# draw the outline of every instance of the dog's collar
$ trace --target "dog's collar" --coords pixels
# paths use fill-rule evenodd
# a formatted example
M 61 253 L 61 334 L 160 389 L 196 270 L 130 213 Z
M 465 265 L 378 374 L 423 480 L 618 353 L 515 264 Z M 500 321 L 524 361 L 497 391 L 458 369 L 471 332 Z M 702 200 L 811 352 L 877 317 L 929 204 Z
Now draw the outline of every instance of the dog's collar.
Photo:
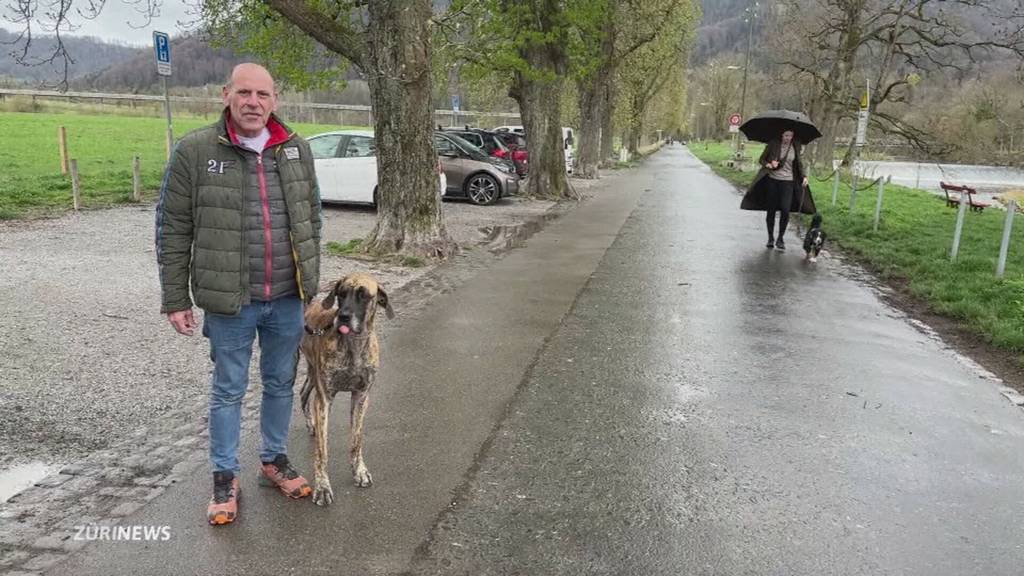
M 322 328 L 314 330 L 307 325 L 304 325 L 304 330 L 309 334 L 315 336 L 322 336 L 333 332 L 333 330 L 328 328 Z M 361 335 L 348 334 L 344 335 L 345 338 L 357 340 L 364 340 L 370 338 L 370 333 L 368 332 Z
M 314 336 L 321 336 L 327 333 L 329 331 L 325 328 L 323 328 L 316 330 L 311 329 L 308 325 L 305 325 L 304 328 L 307 333 Z

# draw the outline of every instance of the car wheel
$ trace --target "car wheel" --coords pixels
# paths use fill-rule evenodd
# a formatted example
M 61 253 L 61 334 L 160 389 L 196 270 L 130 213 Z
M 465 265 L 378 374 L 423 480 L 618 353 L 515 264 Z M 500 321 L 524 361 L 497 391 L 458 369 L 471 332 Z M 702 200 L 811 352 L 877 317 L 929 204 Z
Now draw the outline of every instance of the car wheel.
M 499 189 L 497 181 L 492 177 L 486 174 L 481 173 L 473 176 L 466 182 L 466 195 L 472 203 L 479 205 L 488 205 L 493 203 L 499 198 Z

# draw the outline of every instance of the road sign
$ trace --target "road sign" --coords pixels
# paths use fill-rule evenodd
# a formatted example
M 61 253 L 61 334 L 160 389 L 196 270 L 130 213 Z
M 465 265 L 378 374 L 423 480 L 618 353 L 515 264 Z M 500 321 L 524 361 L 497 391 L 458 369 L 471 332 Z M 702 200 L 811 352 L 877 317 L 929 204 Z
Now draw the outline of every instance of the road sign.
M 855 146 L 864 146 L 866 142 L 867 132 L 869 120 L 871 95 L 869 83 L 860 99 L 860 110 L 858 116 L 858 122 L 855 142 Z
M 153 31 L 154 47 L 158 74 L 162 76 L 171 76 L 171 48 L 168 34 L 163 32 Z
M 729 133 L 735 133 L 739 132 L 739 127 L 743 117 L 739 114 L 734 113 L 728 118 L 729 124 Z
M 855 144 L 857 146 L 862 146 L 865 144 L 866 140 L 869 118 L 869 110 L 861 110 L 858 115 L 858 120 Z
M 460 112 L 460 107 L 461 101 L 460 96 L 456 95 L 452 95 L 452 110 L 455 112 Z

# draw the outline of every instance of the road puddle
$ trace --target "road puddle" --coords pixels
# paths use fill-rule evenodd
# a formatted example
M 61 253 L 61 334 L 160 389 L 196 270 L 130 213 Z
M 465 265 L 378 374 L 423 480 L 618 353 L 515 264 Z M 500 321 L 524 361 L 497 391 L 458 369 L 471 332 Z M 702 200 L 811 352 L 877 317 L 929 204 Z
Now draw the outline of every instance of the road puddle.
M 0 503 L 5 502 L 15 495 L 28 488 L 38 481 L 59 470 L 61 466 L 48 464 L 41 462 L 31 462 L 25 464 L 17 465 L 5 470 L 0 471 Z

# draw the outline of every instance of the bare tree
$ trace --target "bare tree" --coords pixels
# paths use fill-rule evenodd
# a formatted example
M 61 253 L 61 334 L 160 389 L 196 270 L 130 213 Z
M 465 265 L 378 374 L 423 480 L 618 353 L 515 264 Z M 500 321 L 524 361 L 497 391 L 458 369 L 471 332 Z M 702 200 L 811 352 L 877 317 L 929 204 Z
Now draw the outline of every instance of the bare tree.
M 57 87 L 66 91 L 68 84 L 70 67 L 75 61 L 65 42 L 65 36 L 79 30 L 81 20 L 92 20 L 98 17 L 106 5 L 106 0 L 13 0 L 0 7 L 0 20 L 6 21 L 15 28 L 15 39 L 1 43 L 11 47 L 10 54 L 18 64 L 29 66 L 55 65 L 58 70 Z M 159 12 L 162 0 L 121 0 L 124 4 L 132 6 L 140 18 L 139 22 L 127 22 L 128 27 L 145 28 Z M 36 54 L 33 49 L 37 44 L 36 39 L 41 35 L 52 36 L 53 41 L 42 54 Z
M 795 77 L 810 81 L 816 91 L 809 110 L 822 129 L 823 137 L 811 156 L 816 164 L 828 163 L 832 157 L 836 130 L 841 120 L 852 118 L 857 108 L 863 84 L 870 78 L 875 91 L 871 101 L 872 127 L 883 133 L 899 137 L 919 147 L 929 147 L 929 135 L 885 110 L 885 105 L 904 101 L 918 73 L 964 71 L 976 64 L 979 56 L 998 50 L 1024 57 L 1024 9 L 995 6 L 988 0 L 822 0 L 810 5 L 799 0 L 780 0 L 776 14 L 773 52 L 780 56 L 780 61 Z M 993 22 L 988 34 L 980 35 L 964 25 L 964 18 L 982 15 Z

